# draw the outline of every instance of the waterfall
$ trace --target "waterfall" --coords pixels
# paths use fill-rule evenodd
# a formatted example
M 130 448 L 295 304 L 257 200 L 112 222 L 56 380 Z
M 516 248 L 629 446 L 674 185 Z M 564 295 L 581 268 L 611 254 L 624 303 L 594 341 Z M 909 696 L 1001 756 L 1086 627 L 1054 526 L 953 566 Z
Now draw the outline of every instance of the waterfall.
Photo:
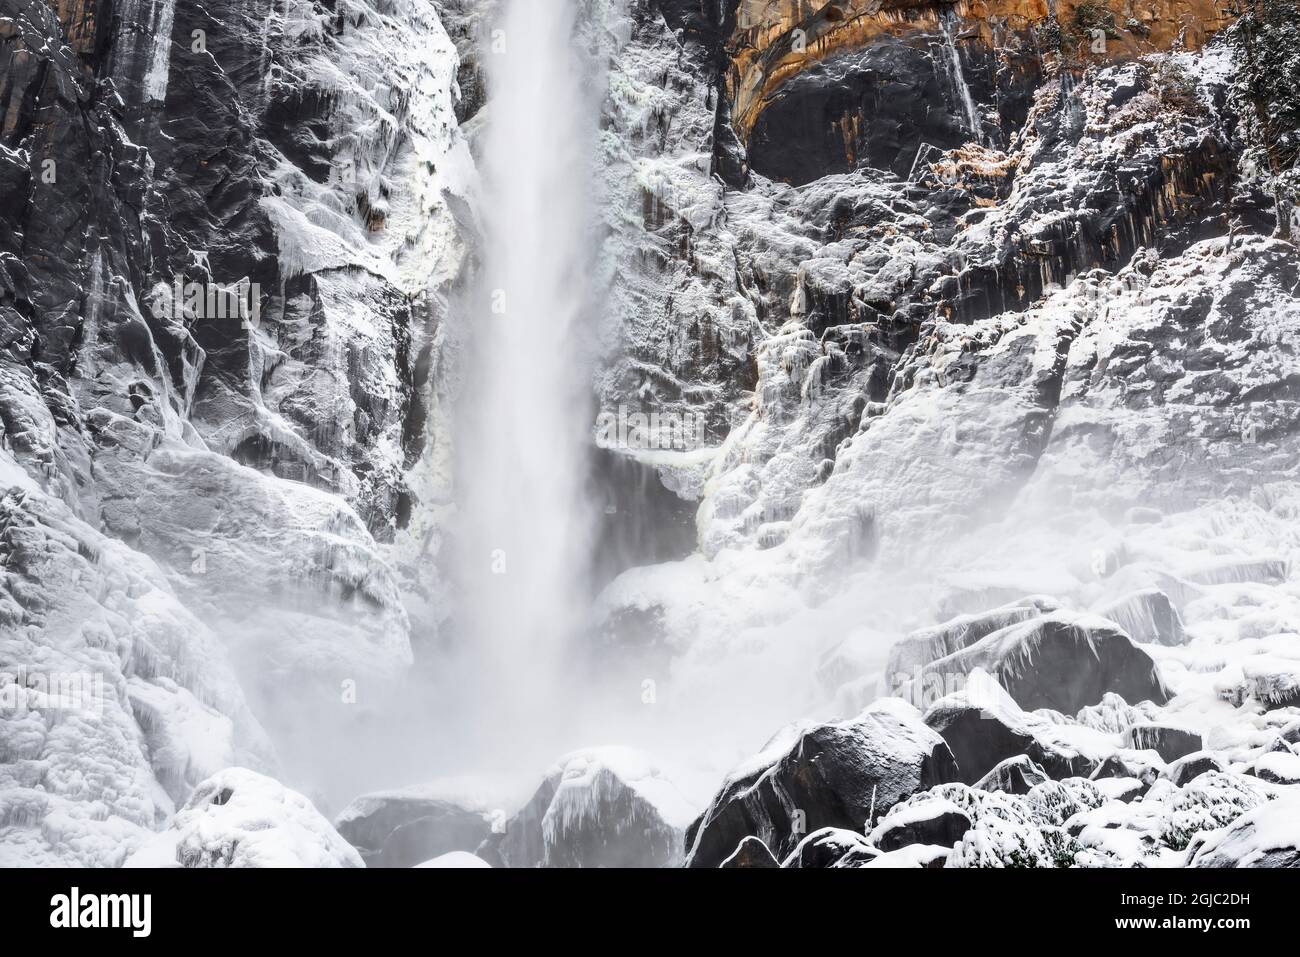
M 111 56 L 111 75 L 128 103 L 155 103 L 165 100 L 169 80 L 172 33 L 175 14 L 175 0 L 126 0 L 115 13 L 122 25 L 115 38 Z
M 455 571 L 461 577 L 456 631 L 473 662 L 473 705 L 467 733 L 488 736 L 481 746 L 499 761 L 519 755 L 518 747 L 549 748 L 571 697 L 564 693 L 565 663 L 589 599 L 587 581 L 594 526 L 585 486 L 593 416 L 581 321 L 588 308 L 592 252 L 589 196 L 599 88 L 579 41 L 575 0 L 506 0 L 501 21 L 485 40 L 490 93 L 482 161 L 483 258 L 469 337 L 469 370 L 463 391 L 456 446 L 459 519 Z
M 976 142 L 983 143 L 983 131 L 976 105 L 965 79 L 961 57 L 955 42 L 956 16 L 946 8 L 940 15 L 940 21 L 943 38 L 943 45 L 948 64 L 948 71 L 966 122 Z

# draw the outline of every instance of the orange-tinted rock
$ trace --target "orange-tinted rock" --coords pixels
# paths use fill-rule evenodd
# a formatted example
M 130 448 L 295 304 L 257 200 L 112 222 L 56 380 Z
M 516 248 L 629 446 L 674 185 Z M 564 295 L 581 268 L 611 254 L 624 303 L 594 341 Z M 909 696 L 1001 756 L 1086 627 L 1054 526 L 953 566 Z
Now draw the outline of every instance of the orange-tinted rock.
M 1111 0 L 1107 3 L 1060 0 L 1055 4 L 1060 40 L 1058 53 L 1045 42 L 1032 43 L 1031 29 L 1049 36 L 1051 14 L 1046 0 L 960 0 L 953 4 L 895 0 L 740 0 L 734 30 L 727 43 L 730 66 L 727 84 L 736 132 L 746 141 L 773 94 L 796 76 L 834 55 L 863 49 L 871 42 L 889 38 L 908 43 L 917 34 L 938 34 L 945 9 L 955 16 L 957 43 L 982 47 L 1004 62 L 1027 45 L 1048 61 L 1063 54 L 1073 63 L 1120 60 L 1182 44 L 1195 50 L 1232 19 L 1210 0 Z M 1105 45 L 1097 43 L 1095 29 L 1105 34 Z

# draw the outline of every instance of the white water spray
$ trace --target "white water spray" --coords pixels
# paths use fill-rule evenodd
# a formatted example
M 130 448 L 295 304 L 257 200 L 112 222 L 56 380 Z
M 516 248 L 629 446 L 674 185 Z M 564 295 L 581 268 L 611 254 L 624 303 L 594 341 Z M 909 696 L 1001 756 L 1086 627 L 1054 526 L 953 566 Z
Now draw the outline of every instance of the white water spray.
M 597 87 L 575 33 L 574 0 L 505 0 L 504 16 L 486 54 L 491 89 L 483 154 L 484 259 L 472 340 L 471 374 L 464 391 L 466 414 L 457 444 L 462 519 L 456 552 L 463 587 L 458 632 L 474 663 L 475 734 L 493 758 L 514 762 L 555 745 L 571 701 L 565 690 L 566 659 L 585 609 L 591 526 L 584 485 L 591 425 L 590 378 L 579 324 L 589 302 L 591 156 Z

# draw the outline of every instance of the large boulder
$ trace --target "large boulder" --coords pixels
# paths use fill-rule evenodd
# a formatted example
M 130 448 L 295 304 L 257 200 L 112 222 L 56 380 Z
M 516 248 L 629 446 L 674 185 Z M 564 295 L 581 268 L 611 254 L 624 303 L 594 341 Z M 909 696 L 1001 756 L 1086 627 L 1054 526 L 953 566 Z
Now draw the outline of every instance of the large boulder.
M 1103 733 L 1081 725 L 1054 723 L 1041 716 L 1024 712 L 999 684 L 979 668 L 972 672 L 966 689 L 938 701 L 926 712 L 925 722 L 942 736 L 958 763 L 960 780 L 968 784 L 979 782 L 1005 761 L 1025 756 L 1050 778 L 1063 778 L 1090 774 L 1114 747 Z
M 503 832 L 489 835 L 477 854 L 493 866 L 565 868 L 602 867 L 663 867 L 681 864 L 684 832 L 696 811 L 646 754 L 627 748 L 606 747 L 579 750 L 561 758 L 548 774 L 528 804 L 506 823 Z
M 473 809 L 424 789 L 414 788 L 363 795 L 355 799 L 336 818 L 335 825 L 341 835 L 357 848 L 368 867 L 411 867 L 453 852 L 472 852 L 488 837 L 491 829 L 490 816 L 481 809 Z
M 1010 693 L 1020 707 L 1028 711 L 1046 708 L 1070 714 L 1101 701 L 1106 692 L 1115 692 L 1128 701 L 1165 703 L 1170 697 L 1153 660 L 1113 623 L 1096 616 L 1057 612 L 1000 630 L 965 648 L 926 666 L 922 675 L 966 675 L 978 667 L 990 673 Z
M 855 718 L 839 723 L 791 726 L 775 737 L 754 760 L 732 772 L 709 806 L 687 833 L 689 867 L 717 867 L 746 835 L 761 837 L 779 858 L 786 858 L 807 834 L 825 827 L 859 830 L 902 799 L 940 783 L 956 780 L 959 771 L 948 746 L 936 732 L 925 726 L 917 709 L 897 699 L 888 698 L 875 702 Z

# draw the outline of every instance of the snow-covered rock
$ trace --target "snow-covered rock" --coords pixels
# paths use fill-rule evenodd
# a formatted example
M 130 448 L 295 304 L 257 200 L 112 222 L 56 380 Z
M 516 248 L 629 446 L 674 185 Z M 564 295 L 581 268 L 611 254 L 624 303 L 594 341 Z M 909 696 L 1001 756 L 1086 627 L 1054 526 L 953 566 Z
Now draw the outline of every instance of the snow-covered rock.
M 24 477 L 0 497 L 0 784 L 0 859 L 8 864 L 118 865 L 162 824 L 202 780 L 236 760 L 269 770 L 275 767 L 274 749 L 249 709 L 221 641 L 179 598 L 155 562 L 91 527 Z M 0 473 L 13 464 L 0 450 Z
M 185 868 L 270 867 L 365 867 L 362 857 L 325 819 L 307 798 L 269 778 L 243 768 L 227 768 L 202 782 L 139 863 L 151 864 L 161 857 L 160 848 L 173 848 L 173 861 Z
M 1024 794 L 1037 784 L 1048 779 L 1047 774 L 1027 755 L 1017 755 L 1007 758 L 997 764 L 973 786 L 979 789 L 990 791 L 1001 791 L 1013 794 Z
M 1287 795 L 1241 815 L 1227 827 L 1210 832 L 1190 853 L 1190 866 L 1219 868 L 1230 867 L 1300 867 L 1300 800 L 1294 795 Z
M 683 854 L 683 836 L 696 810 L 647 755 L 621 746 L 581 750 L 560 758 L 526 806 L 507 822 L 502 832 L 488 835 L 479 854 L 491 863 L 511 867 L 662 867 L 680 864 Z
M 893 851 L 910 844 L 920 844 L 950 847 L 960 840 L 973 823 L 965 811 L 946 799 L 936 797 L 926 801 L 913 800 L 895 806 L 882 818 L 869 835 L 870 843 L 886 852 Z
M 976 669 L 966 689 L 938 701 L 926 713 L 924 722 L 942 736 L 958 763 L 961 780 L 968 784 L 975 784 L 1006 761 L 1022 756 L 1029 758 L 1043 773 L 1056 778 L 1090 774 L 1116 747 L 1115 742 L 1106 735 L 1088 727 L 1065 722 L 1054 722 L 1038 714 L 1023 711 L 1004 689 L 983 671 Z
M 779 858 L 788 856 L 804 836 L 825 827 L 862 831 L 873 818 L 908 796 L 937 784 L 956 779 L 957 765 L 942 738 L 923 724 L 918 711 L 898 699 L 882 699 L 851 720 L 834 724 L 794 726 L 783 730 L 754 758 L 732 771 L 704 814 L 692 825 L 688 839 L 688 867 L 715 867 L 728 857 L 745 836 L 758 836 Z
M 854 831 L 831 827 L 824 827 L 812 832 L 802 839 L 781 864 L 781 868 L 796 869 L 856 868 L 864 866 L 878 856 L 880 851 L 871 845 L 863 835 Z
M 340 834 L 360 852 L 368 867 L 408 867 L 456 853 L 473 853 L 490 834 L 493 814 L 485 808 L 466 807 L 436 786 L 418 787 L 371 793 L 355 798 L 335 818 L 334 825 Z
M 959 651 L 926 666 L 923 674 L 966 675 L 979 667 L 996 678 L 1020 707 L 1029 710 L 1048 708 L 1070 714 L 1101 701 L 1106 693 L 1116 693 L 1131 701 L 1149 700 L 1162 705 L 1169 695 L 1150 656 L 1136 646 L 1130 637 L 1102 618 L 1057 612 L 999 630 Z

